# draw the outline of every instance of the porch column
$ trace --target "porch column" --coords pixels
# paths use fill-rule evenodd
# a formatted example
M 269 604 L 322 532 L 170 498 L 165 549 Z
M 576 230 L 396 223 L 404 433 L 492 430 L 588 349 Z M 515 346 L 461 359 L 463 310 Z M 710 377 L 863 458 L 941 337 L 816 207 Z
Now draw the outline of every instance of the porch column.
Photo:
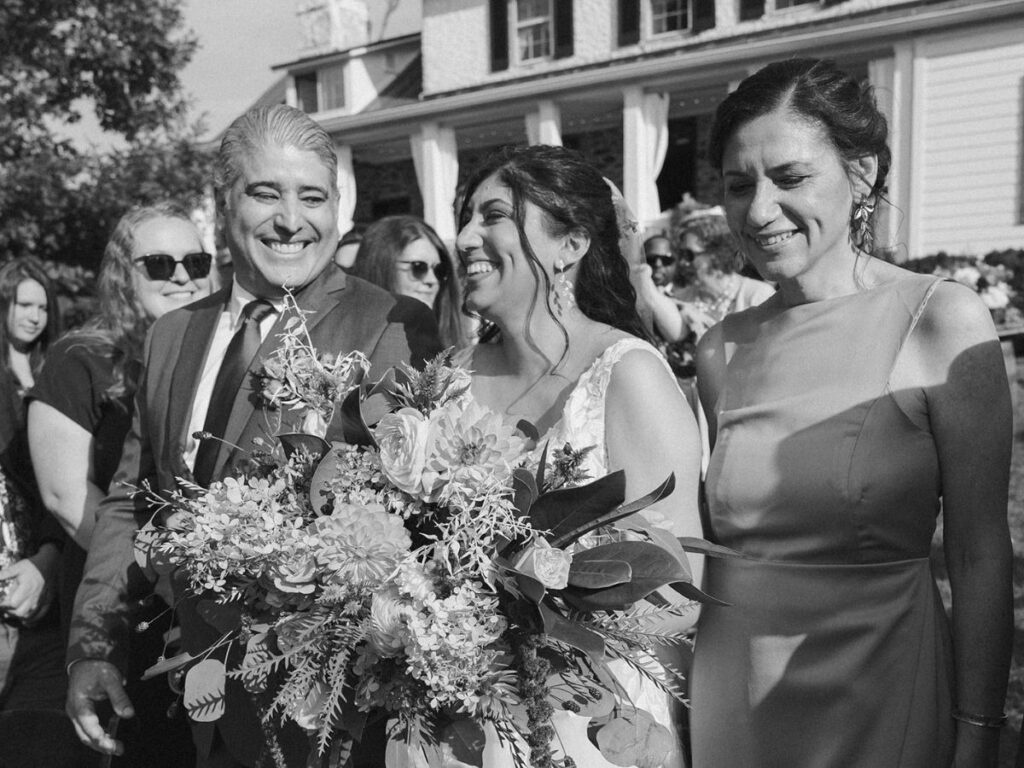
M 347 232 L 352 228 L 357 199 L 356 181 L 354 171 L 352 149 L 350 145 L 338 145 L 334 146 L 338 158 L 337 181 L 339 194 L 338 205 L 338 219 L 339 237 Z
M 623 195 L 642 224 L 657 218 L 661 211 L 656 182 L 662 167 L 667 150 L 668 138 L 668 116 L 669 94 L 645 93 L 640 85 L 624 89 L 623 130 Z
M 424 220 L 434 228 L 443 241 L 450 244 L 455 238 L 455 215 L 453 209 L 458 178 L 458 157 L 455 131 L 452 127 L 442 126 L 435 122 L 427 122 L 421 125 L 420 131 L 410 137 L 411 150 L 416 174 L 424 205 Z
M 543 144 L 561 146 L 562 142 L 560 109 L 556 103 L 550 100 L 543 100 L 537 103 L 537 112 L 528 113 L 525 117 L 527 138 L 530 145 Z

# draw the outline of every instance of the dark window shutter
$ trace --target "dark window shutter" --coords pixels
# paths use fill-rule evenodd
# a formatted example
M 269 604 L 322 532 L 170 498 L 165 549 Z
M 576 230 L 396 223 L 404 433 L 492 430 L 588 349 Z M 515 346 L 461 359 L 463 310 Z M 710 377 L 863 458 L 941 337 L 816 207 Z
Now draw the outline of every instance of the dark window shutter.
M 490 19 L 491 71 L 495 72 L 509 69 L 509 49 L 507 0 L 490 0 Z
M 640 0 L 619 0 L 618 17 L 618 43 L 620 47 L 634 44 L 640 41 Z
M 694 33 L 698 33 L 705 30 L 715 27 L 715 4 L 714 0 L 693 0 L 691 5 L 693 16 L 691 28 Z
M 837 5 L 845 0 L 823 0 L 823 5 L 827 7 L 830 6 Z
M 567 58 L 573 55 L 574 47 L 573 0 L 554 0 L 554 14 L 553 16 L 555 45 L 554 54 L 555 59 Z
M 739 16 L 741 21 L 757 19 L 761 18 L 764 14 L 765 10 L 765 0 L 741 0 L 740 5 L 740 12 Z

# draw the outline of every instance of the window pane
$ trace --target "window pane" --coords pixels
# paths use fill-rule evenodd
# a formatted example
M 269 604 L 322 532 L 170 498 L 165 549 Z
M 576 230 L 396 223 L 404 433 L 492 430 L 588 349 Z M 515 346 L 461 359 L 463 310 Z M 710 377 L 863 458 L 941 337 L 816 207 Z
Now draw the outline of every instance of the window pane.
M 689 19 L 688 8 L 689 0 L 652 0 L 652 34 L 659 34 L 669 32 L 686 30 L 689 26 Z
M 295 83 L 297 99 L 297 107 L 307 113 L 315 113 L 319 111 L 317 95 L 317 77 L 316 73 L 310 73 L 306 74 L 295 76 Z
M 800 5 L 819 4 L 820 0 L 775 0 L 775 8 L 778 10 L 795 7 Z
M 345 106 L 343 65 L 338 64 L 322 68 L 319 72 L 323 104 L 321 109 L 328 110 L 341 108 Z
M 551 41 L 550 24 L 544 23 L 526 26 L 520 26 L 518 34 L 519 40 L 520 60 L 525 61 L 551 56 Z
M 517 5 L 517 19 L 521 21 L 542 18 L 546 18 L 550 16 L 550 5 L 549 0 L 518 0 Z

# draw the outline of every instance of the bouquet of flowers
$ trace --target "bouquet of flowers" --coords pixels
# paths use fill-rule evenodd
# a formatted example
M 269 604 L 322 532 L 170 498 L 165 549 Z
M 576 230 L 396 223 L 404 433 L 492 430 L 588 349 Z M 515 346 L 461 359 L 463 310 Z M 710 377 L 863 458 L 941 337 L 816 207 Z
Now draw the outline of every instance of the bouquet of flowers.
M 182 569 L 190 591 L 234 609 L 222 639 L 197 657 L 186 654 L 158 663 L 149 673 L 184 670 L 184 703 L 193 719 L 212 720 L 222 715 L 224 676 L 233 675 L 264 702 L 264 723 L 292 720 L 314 735 L 317 752 L 344 766 L 369 717 L 388 717 L 387 766 L 439 765 L 452 759 L 479 766 L 486 725 L 520 766 L 571 765 L 552 753 L 551 713 L 558 707 L 590 718 L 599 748 L 617 764 L 630 765 L 671 750 L 669 731 L 633 705 L 609 668 L 609 660 L 621 660 L 668 694 L 681 695 L 676 671 L 655 661 L 654 648 L 683 638 L 651 629 L 652 619 L 683 615 L 703 596 L 693 585 L 682 544 L 704 552 L 717 549 L 699 540 L 681 542 L 633 514 L 672 491 L 672 478 L 642 498 L 626 504 L 622 472 L 588 481 L 580 470 L 583 451 L 568 445 L 531 452 L 532 426 L 510 422 L 472 399 L 469 374 L 445 353 L 420 370 L 394 368 L 377 384 L 358 380 L 367 367 L 361 355 L 318 359 L 299 322 L 287 332 L 282 350 L 264 364 L 265 394 L 275 404 L 304 411 L 303 423 L 337 427 L 346 439 L 331 444 L 318 434 L 281 435 L 279 448 L 259 455 L 252 471 L 170 499 L 166 524 L 144 526 L 136 540 L 140 563 L 158 570 Z M 225 667 L 226 646 L 245 648 L 239 660 Z M 687 597 L 673 602 L 661 596 L 667 586 Z

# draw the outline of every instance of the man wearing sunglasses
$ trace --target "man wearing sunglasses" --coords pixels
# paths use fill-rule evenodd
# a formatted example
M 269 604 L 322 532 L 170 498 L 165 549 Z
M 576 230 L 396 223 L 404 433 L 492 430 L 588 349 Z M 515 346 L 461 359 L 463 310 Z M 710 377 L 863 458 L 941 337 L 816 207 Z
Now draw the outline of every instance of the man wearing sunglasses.
M 391 295 L 343 272 L 331 262 L 337 243 L 337 162 L 330 136 L 302 111 L 279 105 L 253 109 L 235 121 L 224 134 L 215 169 L 216 198 L 234 268 L 233 284 L 214 295 L 164 316 L 152 327 L 132 426 L 110 496 L 101 503 L 69 640 L 69 687 L 67 709 L 83 742 L 100 752 L 120 754 L 122 748 L 97 715 L 97 702 L 108 700 L 119 718 L 133 715 L 120 673 L 131 624 L 130 599 L 147 596 L 152 587 L 133 559 L 133 533 L 155 513 L 141 497 L 133 498 L 123 484 L 149 485 L 159 493 L 174 490 L 180 477 L 204 486 L 231 473 L 258 437 L 264 437 L 269 418 L 252 388 L 250 374 L 275 347 L 290 314 L 283 311 L 285 291 L 290 291 L 303 311 L 314 345 L 325 352 L 363 351 L 371 361 L 371 376 L 403 361 L 418 365 L 441 349 L 432 312 L 420 302 Z M 265 754 L 259 719 L 251 699 L 236 680 L 227 681 L 225 715 L 215 723 L 193 723 L 198 767 L 207 768 L 254 766 Z M 183 649 L 196 656 L 219 638 L 216 611 L 200 616 L 194 600 L 177 601 Z M 285 728 L 278 738 L 290 764 L 304 765 L 309 742 L 302 731 Z M 154 278 L 175 272 L 178 262 L 163 253 L 141 260 L 141 267 Z M 210 269 L 205 254 L 187 254 L 180 262 L 190 275 Z M 357 756 L 357 764 L 383 763 L 383 753 Z M 287 424 L 289 413 L 274 412 L 285 421 L 277 432 L 297 431 L 298 424 Z M 209 432 L 223 439 L 196 441 L 196 432 Z

